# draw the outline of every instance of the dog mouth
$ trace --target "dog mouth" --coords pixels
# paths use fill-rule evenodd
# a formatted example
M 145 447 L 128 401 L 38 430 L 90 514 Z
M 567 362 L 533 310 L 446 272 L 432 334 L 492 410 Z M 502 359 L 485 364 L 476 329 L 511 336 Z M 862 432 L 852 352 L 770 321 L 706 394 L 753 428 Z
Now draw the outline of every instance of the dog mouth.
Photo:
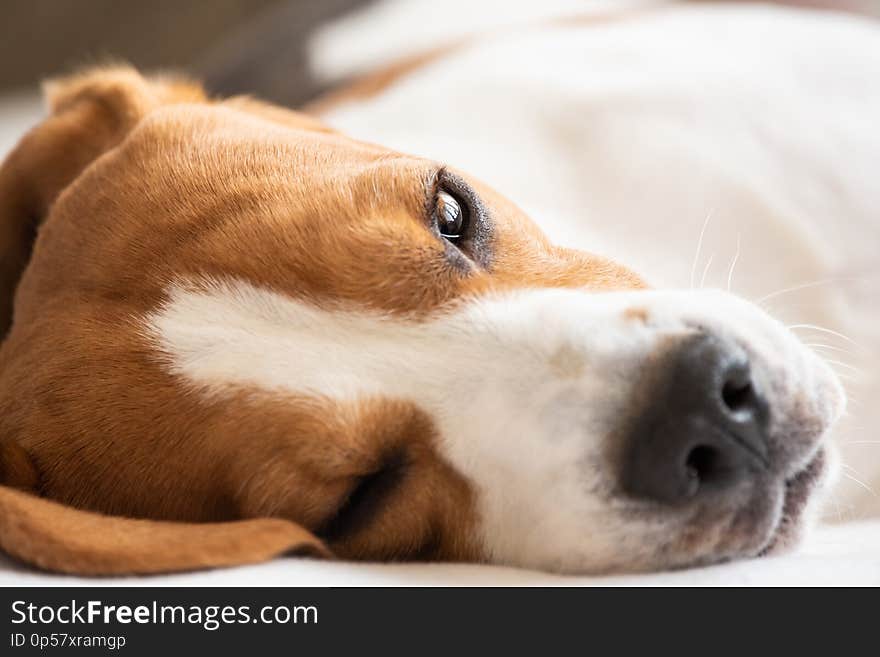
M 794 547 L 802 536 L 804 528 L 804 514 L 826 471 L 828 459 L 826 450 L 822 448 L 816 454 L 801 470 L 784 482 L 784 496 L 781 514 L 766 543 L 758 552 L 756 556 L 761 557 L 775 555 Z

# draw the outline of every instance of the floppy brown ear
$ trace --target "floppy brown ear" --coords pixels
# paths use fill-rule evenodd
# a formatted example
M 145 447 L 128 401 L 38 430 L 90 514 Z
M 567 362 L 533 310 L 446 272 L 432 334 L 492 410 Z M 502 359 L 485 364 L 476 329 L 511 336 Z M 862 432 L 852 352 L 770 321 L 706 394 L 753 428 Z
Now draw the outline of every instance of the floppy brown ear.
M 120 518 L 75 509 L 35 496 L 40 476 L 28 455 L 16 442 L 0 438 L 0 550 L 25 563 L 50 571 L 83 575 L 110 575 L 163 573 L 256 563 L 287 554 L 323 557 L 332 556 L 321 541 L 299 525 L 282 519 L 258 519 L 218 523 L 184 523 Z
M 24 136 L 0 167 L 0 338 L 7 332 L 12 320 L 14 290 L 28 261 L 37 230 L 53 201 L 88 165 L 103 153 L 117 145 L 136 124 L 152 109 L 163 104 L 204 100 L 204 94 L 197 85 L 170 77 L 145 78 L 131 68 L 115 67 L 94 69 L 43 85 L 50 116 Z
M 23 562 L 46 570 L 81 575 L 106 575 L 162 573 L 255 563 L 286 554 L 330 557 L 330 553 L 319 539 L 295 523 L 280 519 L 258 519 L 219 523 L 183 523 L 119 518 L 75 509 L 35 496 L 39 476 L 29 456 L 16 442 L 0 438 L 0 550 Z
M 305 529 L 289 521 L 268 518 L 217 523 L 178 523 L 111 517 L 66 507 L 21 491 L 0 486 L 0 548 L 13 558 L 45 570 L 78 575 L 112 575 L 164 573 L 255 563 L 288 554 L 327 557 L 331 555 L 320 541 Z

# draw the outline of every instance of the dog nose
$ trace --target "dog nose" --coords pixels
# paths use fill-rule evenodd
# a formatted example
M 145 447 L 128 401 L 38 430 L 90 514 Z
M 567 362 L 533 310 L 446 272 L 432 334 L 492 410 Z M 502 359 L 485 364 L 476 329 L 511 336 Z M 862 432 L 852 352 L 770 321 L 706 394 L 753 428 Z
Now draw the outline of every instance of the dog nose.
M 713 335 L 702 333 L 685 341 L 671 356 L 665 370 L 664 383 L 655 389 L 651 400 L 634 425 L 624 463 L 623 486 L 632 495 L 660 502 L 672 504 L 731 487 L 768 464 L 768 433 L 770 414 L 768 403 L 756 385 L 748 356 L 736 343 Z

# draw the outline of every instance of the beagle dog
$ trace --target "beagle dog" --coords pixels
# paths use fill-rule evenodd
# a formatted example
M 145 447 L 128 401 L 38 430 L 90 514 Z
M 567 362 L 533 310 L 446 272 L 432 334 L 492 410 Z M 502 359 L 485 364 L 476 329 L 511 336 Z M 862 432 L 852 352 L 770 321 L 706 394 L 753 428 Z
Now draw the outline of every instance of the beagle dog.
M 170 77 L 145 78 L 130 68 L 89 70 L 47 86 L 50 116 L 20 141 L 0 170 L 0 320 L 7 331 L 0 353 L 0 548 L 42 569 L 83 574 L 147 573 L 245 563 L 293 552 L 365 560 L 449 560 L 502 563 L 563 572 L 633 571 L 704 564 L 780 551 L 797 539 L 832 458 L 825 436 L 844 408 L 844 393 L 830 367 L 760 308 L 726 292 L 653 289 L 623 263 L 552 244 L 518 207 L 471 176 L 445 164 L 345 137 L 311 117 L 245 98 L 209 101 L 197 85 Z

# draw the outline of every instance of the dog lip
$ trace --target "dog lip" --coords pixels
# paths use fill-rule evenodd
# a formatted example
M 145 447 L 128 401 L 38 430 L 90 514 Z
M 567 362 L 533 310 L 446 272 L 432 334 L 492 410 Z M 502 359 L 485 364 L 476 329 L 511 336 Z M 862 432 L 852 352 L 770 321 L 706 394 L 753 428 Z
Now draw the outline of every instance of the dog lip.
M 383 507 L 402 485 L 410 462 L 407 453 L 401 449 L 393 449 L 381 458 L 374 469 L 356 479 L 354 483 L 332 515 L 323 521 L 314 533 L 329 542 L 342 540 L 360 531 L 382 513 Z
M 826 453 L 824 448 L 820 448 L 807 464 L 784 482 L 784 495 L 782 512 L 780 516 L 764 546 L 756 552 L 756 557 L 768 556 L 785 547 L 789 538 L 798 529 L 803 510 L 806 506 L 816 483 L 820 479 L 826 463 Z

